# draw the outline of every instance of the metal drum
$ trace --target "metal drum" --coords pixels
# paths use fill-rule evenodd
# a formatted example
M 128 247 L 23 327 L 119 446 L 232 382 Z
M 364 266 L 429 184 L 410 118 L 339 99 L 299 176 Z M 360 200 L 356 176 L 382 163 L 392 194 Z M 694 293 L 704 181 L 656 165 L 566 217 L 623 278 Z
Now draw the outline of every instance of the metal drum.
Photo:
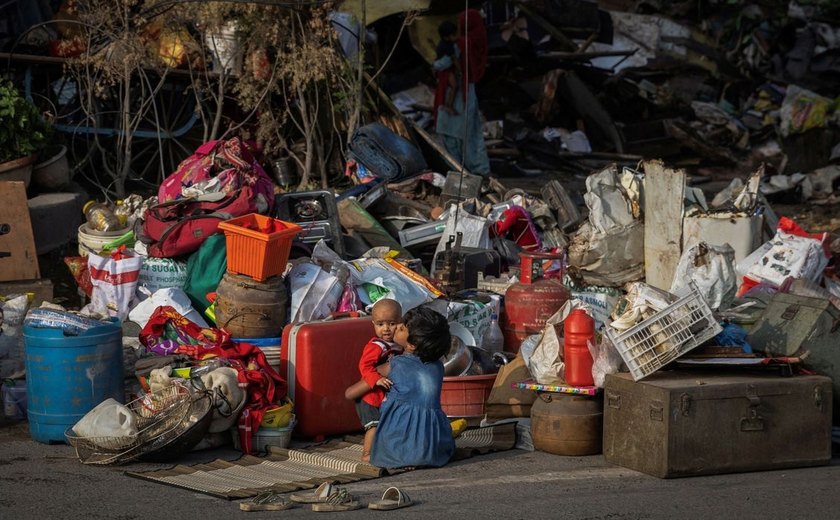
M 576 456 L 602 453 L 603 409 L 603 403 L 601 395 L 594 397 L 556 393 L 543 393 L 533 404 L 531 410 L 531 433 L 534 447 L 538 450 L 559 455 Z
M 234 338 L 259 338 L 280 337 L 286 321 L 287 293 L 282 276 L 274 276 L 261 283 L 247 276 L 227 273 L 223 277 L 217 289 L 216 320 L 217 326 L 228 331 Z

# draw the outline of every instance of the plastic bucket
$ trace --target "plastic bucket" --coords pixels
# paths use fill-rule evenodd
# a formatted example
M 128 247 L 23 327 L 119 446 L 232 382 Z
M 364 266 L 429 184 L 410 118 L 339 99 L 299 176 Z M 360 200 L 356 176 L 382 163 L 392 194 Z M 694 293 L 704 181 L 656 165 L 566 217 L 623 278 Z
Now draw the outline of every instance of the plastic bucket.
M 487 375 L 444 377 L 441 394 L 441 406 L 447 417 L 480 417 L 484 415 L 486 402 L 496 378 L 496 373 Z
M 108 244 L 120 237 L 128 231 L 127 228 L 115 231 L 105 232 L 101 232 L 93 230 L 85 223 L 78 227 L 78 251 L 80 256 L 86 256 L 91 252 L 97 254 Z
M 265 453 L 270 451 L 270 447 L 288 448 L 291 440 L 292 433 L 297 422 L 293 414 L 292 419 L 287 427 L 273 428 L 260 427 L 257 432 L 252 435 L 251 445 L 253 453 Z M 238 429 L 235 427 L 230 429 L 235 449 L 241 449 L 241 446 Z
M 281 337 L 272 337 L 270 338 L 232 338 L 233 341 L 253 344 L 259 348 L 264 354 L 269 365 L 279 373 L 280 369 L 281 343 Z
M 24 327 L 24 337 L 29 429 L 33 440 L 44 443 L 56 443 L 65 442 L 64 431 L 75 424 L 89 411 L 106 399 L 113 398 L 119 402 L 124 402 L 122 331 L 119 326 L 106 324 L 92 328 L 77 336 L 66 336 L 61 329 Z

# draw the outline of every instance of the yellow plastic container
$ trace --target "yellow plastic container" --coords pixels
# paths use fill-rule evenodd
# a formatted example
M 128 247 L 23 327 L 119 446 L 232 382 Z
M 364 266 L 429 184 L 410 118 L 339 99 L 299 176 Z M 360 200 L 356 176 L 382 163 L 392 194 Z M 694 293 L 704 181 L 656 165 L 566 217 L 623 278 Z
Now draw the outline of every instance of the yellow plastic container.
M 260 426 L 267 428 L 279 428 L 288 426 L 293 416 L 293 403 L 287 398 L 285 403 L 281 406 L 267 410 L 260 425 Z

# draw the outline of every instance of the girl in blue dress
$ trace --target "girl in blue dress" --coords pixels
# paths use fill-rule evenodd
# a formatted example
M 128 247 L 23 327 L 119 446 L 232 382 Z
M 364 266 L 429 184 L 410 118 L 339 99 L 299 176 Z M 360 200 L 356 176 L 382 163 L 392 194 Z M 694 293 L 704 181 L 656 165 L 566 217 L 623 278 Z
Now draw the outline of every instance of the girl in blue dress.
M 413 466 L 444 466 L 454 454 L 455 446 L 451 427 L 440 403 L 444 369 L 440 358 L 447 353 L 450 347 L 450 335 L 447 321 L 442 315 L 428 308 L 415 308 L 406 313 L 394 336 L 394 341 L 404 348 L 403 355 L 395 357 L 390 361 L 390 366 L 383 365 L 383 374 L 392 382 L 392 386 L 380 409 L 380 422 L 374 441 L 370 460 L 373 465 L 386 468 Z

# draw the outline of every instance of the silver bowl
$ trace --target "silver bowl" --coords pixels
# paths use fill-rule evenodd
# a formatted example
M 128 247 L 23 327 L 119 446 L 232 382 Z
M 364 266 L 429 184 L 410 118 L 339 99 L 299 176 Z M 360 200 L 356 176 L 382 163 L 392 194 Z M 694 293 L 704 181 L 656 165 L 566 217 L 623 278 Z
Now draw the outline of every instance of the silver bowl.
M 448 377 L 453 376 L 461 376 L 468 372 L 473 363 L 473 353 L 471 347 L 475 345 L 475 341 L 471 333 L 464 327 L 457 323 L 450 323 L 451 344 L 449 352 L 441 359 L 444 365 L 444 375 Z

